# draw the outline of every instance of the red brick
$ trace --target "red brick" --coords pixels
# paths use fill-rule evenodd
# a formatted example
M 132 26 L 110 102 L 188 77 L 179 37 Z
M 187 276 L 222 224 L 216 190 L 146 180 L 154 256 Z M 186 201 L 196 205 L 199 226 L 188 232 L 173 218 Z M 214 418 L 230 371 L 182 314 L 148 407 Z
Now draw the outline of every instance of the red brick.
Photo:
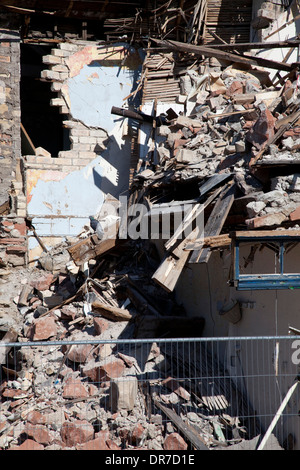
M 300 205 L 296 210 L 291 213 L 290 216 L 289 215 L 291 221 L 296 221 L 300 220 Z
M 12 402 L 11 403 L 9 408 L 11 409 L 9 410 L 13 410 L 14 408 L 19 406 L 24 403 L 24 399 L 18 399 L 20 400 L 16 400 Z
M 177 380 L 170 377 L 169 377 L 163 381 L 162 384 L 163 385 L 164 385 L 168 388 L 174 392 L 179 396 L 184 399 L 188 400 L 190 399 L 190 395 L 180 384 Z
M 188 446 L 187 444 L 181 436 L 177 433 L 173 433 L 166 437 L 164 444 L 163 445 L 164 450 L 171 451 L 186 451 Z
M 88 391 L 85 388 L 83 384 L 79 378 L 68 378 L 64 386 L 63 393 L 63 398 L 73 399 L 80 398 L 87 398 L 89 395 Z
M 6 56 L 0 55 L 0 62 L 9 63 L 10 61 L 10 56 Z
M 0 238 L 0 245 L 15 245 L 20 244 L 20 245 L 24 243 L 24 238 Z
M 11 221 L 7 220 L 3 220 L 2 222 L 1 220 L 1 225 L 3 226 L 7 226 L 8 228 L 8 226 L 12 228 L 14 227 L 14 223 Z
M 30 423 L 27 423 L 25 427 L 24 431 L 27 435 L 27 436 L 40 444 L 46 445 L 50 445 L 52 443 L 53 439 L 53 438 L 46 427 L 42 425 L 34 425 Z
M 24 391 L 15 389 L 7 389 L 3 391 L 2 395 L 3 397 L 13 399 L 18 399 L 16 398 L 21 397 L 25 395 Z
M 139 423 L 137 423 L 134 427 L 132 431 L 131 430 L 130 440 L 133 445 L 138 445 L 142 440 L 145 434 L 145 430 L 143 426 Z
M 68 354 L 68 359 L 76 363 L 85 363 L 89 357 L 90 353 L 93 348 L 93 346 L 89 344 L 85 344 L 81 345 L 73 345 L 70 350 Z
M 283 134 L 283 138 L 293 137 L 298 138 L 300 134 L 300 126 L 296 126 L 284 132 L 286 133 Z
M 237 80 L 236 80 L 232 82 L 232 83 L 229 87 L 226 93 L 229 97 L 233 96 L 236 94 L 240 94 L 244 93 L 244 84 L 241 82 Z
M 34 411 L 30 411 L 27 415 L 27 421 L 32 424 L 36 425 L 37 424 L 45 424 L 46 422 L 45 416 L 40 413 L 40 412 L 33 410 Z
M 106 320 L 102 318 L 94 317 L 93 322 L 95 330 L 96 335 L 100 335 L 105 331 L 108 329 L 109 324 Z
M 185 139 L 179 139 L 174 141 L 174 145 L 173 147 L 174 151 L 178 148 L 186 144 L 187 142 L 187 140 Z
M 20 223 L 15 223 L 14 226 L 15 229 L 19 231 L 20 235 L 25 236 L 26 236 L 27 232 L 27 229 L 25 221 L 24 223 L 18 224 Z
M 21 246 L 17 245 L 18 246 L 12 246 L 7 248 L 6 251 L 7 254 L 17 254 L 26 253 L 27 250 L 25 246 Z
M 110 450 L 110 448 L 107 443 L 110 443 L 109 435 L 109 431 L 101 431 L 96 434 L 95 439 L 91 440 L 86 443 L 75 446 L 77 450 Z
M 89 377 L 92 382 L 109 381 L 110 379 L 119 377 L 123 375 L 125 368 L 124 362 L 120 359 L 115 359 L 104 364 L 100 365 L 96 365 L 92 367 L 88 366 L 82 370 L 84 376 Z
M 44 450 L 44 446 L 38 443 L 31 439 L 27 439 L 19 446 L 13 446 L 8 450 L 18 450 L 25 451 L 40 450 Z
M 282 222 L 286 220 L 286 216 L 284 214 L 280 213 L 273 213 L 275 214 L 270 214 L 263 216 L 250 219 L 246 220 L 246 224 L 249 228 L 254 229 L 262 227 L 271 226 L 276 226 L 281 225 Z
M 49 338 L 57 335 L 57 326 L 53 317 L 44 317 L 36 320 L 29 331 L 29 335 L 32 341 L 41 341 L 49 339 Z
M 121 450 L 121 448 L 112 440 L 110 439 L 106 441 L 106 444 L 109 450 Z
M 54 280 L 54 275 L 51 273 L 49 273 L 42 276 L 38 279 L 34 281 L 31 282 L 31 286 L 40 291 L 48 290 Z
M 69 422 L 65 421 L 62 426 L 60 432 L 62 440 L 68 447 L 73 447 L 79 444 L 83 444 L 93 440 L 94 438 L 94 429 L 92 425 L 87 421 L 81 421 L 77 420 L 79 421 Z
M 247 141 L 254 145 L 259 151 L 267 141 L 274 136 L 276 119 L 268 109 L 264 109 L 261 113 L 260 117 L 257 120 L 253 126 L 249 131 L 246 136 Z

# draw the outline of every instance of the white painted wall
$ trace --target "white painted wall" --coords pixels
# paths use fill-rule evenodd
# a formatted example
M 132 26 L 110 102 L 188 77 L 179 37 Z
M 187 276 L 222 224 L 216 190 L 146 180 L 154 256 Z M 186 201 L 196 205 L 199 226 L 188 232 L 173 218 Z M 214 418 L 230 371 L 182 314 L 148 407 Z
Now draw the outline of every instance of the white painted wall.
M 228 249 L 222 253 L 217 251 L 213 252 L 208 264 L 187 264 L 179 280 L 176 290 L 176 297 L 186 310 L 189 316 L 199 316 L 205 319 L 204 337 L 233 337 L 288 336 L 290 326 L 300 329 L 300 289 L 249 291 L 239 291 L 235 288 L 229 286 L 231 257 Z M 263 415 L 267 412 L 268 416 L 262 421 L 266 428 L 269 425 L 283 398 L 292 384 L 298 371 L 297 366 L 292 363 L 292 356 L 293 350 L 285 343 L 280 344 L 278 359 L 278 380 L 258 376 L 263 367 L 268 367 L 272 375 L 274 371 L 274 362 L 263 363 L 267 349 L 272 346 L 266 341 L 262 343 L 257 343 L 250 354 L 246 349 L 245 343 L 241 341 L 241 351 L 236 351 L 231 349 L 230 343 L 223 343 L 224 360 L 233 377 L 240 376 L 239 384 L 242 388 L 245 384 L 244 377 L 253 376 L 246 384 L 249 400 L 258 414 Z M 274 272 L 275 260 L 274 254 L 271 250 L 265 249 L 261 252 L 257 252 L 253 263 L 249 268 L 252 273 Z M 231 299 L 240 301 L 242 305 L 242 318 L 237 324 L 233 324 L 220 316 L 219 312 Z M 278 438 L 291 432 L 296 436 L 296 450 L 300 449 L 300 434 L 299 419 L 289 418 L 283 420 L 274 433 L 278 434 Z M 286 272 L 295 272 L 300 269 L 300 264 L 294 261 L 300 259 L 300 245 L 292 250 L 285 259 Z M 300 389 L 298 389 L 289 404 L 289 412 L 297 415 L 299 410 L 298 403 L 300 396 Z M 250 252 L 250 247 L 241 250 L 241 259 L 247 258 Z M 280 374 L 287 374 L 284 380 L 280 379 Z M 270 351 L 269 357 L 274 358 L 274 352 Z
M 300 32 L 300 18 L 294 21 L 289 25 L 277 32 L 276 31 L 281 27 L 300 15 L 300 11 L 295 0 L 289 9 L 281 14 L 279 14 L 277 18 L 268 29 L 263 30 L 263 40 L 266 42 L 274 42 L 283 41 L 289 39 L 295 39 Z M 283 61 L 289 49 L 287 48 L 273 48 L 271 49 L 258 51 L 256 50 L 252 52 L 260 57 L 261 57 L 276 61 Z M 292 63 L 299 61 L 299 51 L 296 47 L 294 51 L 287 62 Z M 257 11 L 263 2 L 262 0 L 254 0 L 253 5 L 253 19 L 255 16 Z M 257 42 L 261 40 L 260 35 L 258 32 L 252 29 L 251 34 L 252 42 Z M 269 69 L 270 77 L 273 78 L 276 73 L 276 71 Z M 265 38 L 273 32 L 277 33 L 266 39 Z

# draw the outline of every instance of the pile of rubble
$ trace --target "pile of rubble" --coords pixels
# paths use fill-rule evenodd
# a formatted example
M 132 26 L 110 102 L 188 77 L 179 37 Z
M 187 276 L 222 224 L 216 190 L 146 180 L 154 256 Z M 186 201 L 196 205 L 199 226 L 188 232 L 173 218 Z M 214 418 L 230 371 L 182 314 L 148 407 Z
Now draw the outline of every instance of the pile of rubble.
M 59 245 L 46 255 L 52 258 L 51 269 L 39 267 L 17 270 L 12 277 L 2 281 L 11 297 L 12 305 L 1 312 L 1 343 L 14 343 L 13 347 L 0 347 L 1 366 L 0 400 L 0 448 L 19 450 L 95 449 L 106 450 L 174 450 L 203 449 L 216 450 L 247 442 L 251 445 L 252 430 L 246 428 L 227 398 L 223 382 L 216 384 L 220 393 L 218 397 L 199 392 L 198 383 L 184 373 L 185 366 L 189 371 L 192 364 L 184 364 L 189 356 L 176 344 L 176 354 L 168 343 L 164 345 L 144 338 L 165 337 L 176 337 L 179 331 L 187 336 L 201 335 L 201 319 L 189 319 L 169 295 L 149 278 L 149 265 L 160 262 L 151 257 L 151 249 L 146 254 L 142 245 L 127 243 L 125 254 L 121 257 L 113 251 L 97 260 L 90 260 L 88 276 L 80 270 L 76 275 L 69 272 L 70 260 L 62 270 L 62 259 L 68 259 L 68 246 Z M 137 338 L 136 344 L 128 344 L 125 339 Z M 200 375 L 196 369 L 205 365 L 194 364 L 196 378 Z
M 1 367 L 0 400 L 0 449 L 142 449 L 153 450 L 220 449 L 246 444 L 256 446 L 259 432 L 256 421 L 248 427 L 228 398 L 233 395 L 241 398 L 238 389 L 224 388 L 229 381 L 203 374 L 209 380 L 216 380 L 214 389 L 220 391 L 216 397 L 201 392 L 193 377 L 184 373 L 184 350 L 179 361 L 167 347 L 153 342 L 152 338 L 177 338 L 201 336 L 204 324 L 202 318 L 190 318 L 175 301 L 172 292 L 193 247 L 193 239 L 178 243 L 177 232 L 166 242 L 166 256 L 162 262 L 153 245 L 147 241 L 132 241 L 98 235 L 96 218 L 95 233 L 88 229 L 71 244 L 67 241 L 40 256 L 38 268 L 13 273 L 13 290 L 9 292 L 11 278 L 3 279 L 2 292 L 6 298 L 0 318 L 2 343 L 15 343 L 16 347 L 0 349 Z M 298 82 L 288 80 L 279 88 L 273 85 L 266 73 L 251 68 L 243 69 L 230 66 L 221 71 L 199 74 L 192 70 L 182 78 L 179 102 L 185 104 L 185 112 L 181 115 L 170 109 L 156 130 L 156 145 L 134 178 L 131 201 L 147 200 L 149 211 L 190 201 L 193 217 L 204 207 L 208 210 L 205 229 L 208 236 L 218 235 L 238 226 L 248 230 L 263 227 L 297 228 L 300 217 L 299 174 L 290 172 L 290 164 L 299 161 L 300 121 Z M 270 179 L 268 169 L 281 165 L 278 173 Z M 202 376 L 196 368 L 208 365 L 195 363 L 194 377 Z M 126 339 L 137 339 L 135 347 L 126 345 Z M 217 212 L 219 216 L 212 225 L 209 220 Z M 112 220 L 118 231 L 120 222 L 118 218 Z M 149 339 L 144 349 L 139 339 Z M 253 410 L 239 410 L 249 415 L 254 416 Z M 65 342 L 57 347 L 56 341 Z
M 290 171 L 300 162 L 299 106 L 300 98 L 298 80 L 288 80 L 281 86 L 274 86 L 266 73 L 256 69 L 243 70 L 239 67 L 230 66 L 219 72 L 209 72 L 202 75 L 193 70 L 181 79 L 182 87 L 178 102 L 185 103 L 185 115 L 177 115 L 171 108 L 167 113 L 167 123 L 157 127 L 156 160 L 148 161 L 135 178 L 135 188 L 149 187 L 148 195 L 150 200 L 161 189 L 161 195 L 166 195 L 171 185 L 177 189 L 179 184 L 198 183 L 201 191 L 193 197 L 200 200 L 202 184 L 217 174 L 231 174 L 236 190 L 235 195 L 236 199 L 246 196 L 241 220 L 245 228 L 276 227 L 285 224 L 294 225 L 299 219 L 300 198 L 299 193 L 299 173 Z M 176 191 L 172 190 L 173 200 L 178 200 Z M 270 177 L 270 166 L 276 175 Z M 291 164 L 287 174 L 287 168 Z

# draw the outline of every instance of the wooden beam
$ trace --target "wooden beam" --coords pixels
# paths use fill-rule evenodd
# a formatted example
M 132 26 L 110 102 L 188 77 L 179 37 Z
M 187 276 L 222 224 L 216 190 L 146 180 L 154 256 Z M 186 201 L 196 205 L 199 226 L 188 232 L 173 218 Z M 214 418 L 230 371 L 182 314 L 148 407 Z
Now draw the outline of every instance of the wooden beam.
M 152 396 L 153 401 L 156 407 L 160 409 L 174 424 L 177 428 L 194 447 L 198 450 L 209 450 L 208 448 L 202 440 L 198 432 L 192 426 L 188 426 L 175 411 L 161 404 L 158 399 Z
M 235 51 L 233 50 L 242 51 L 246 51 L 258 49 L 267 49 L 282 48 L 297 47 L 300 43 L 300 39 L 290 40 L 274 42 L 241 43 L 227 44 L 229 43 L 215 44 L 210 44 L 209 47 L 213 49 Z
M 81 265 L 90 260 L 96 258 L 101 255 L 106 253 L 112 249 L 118 244 L 119 240 L 114 238 L 110 239 L 99 240 L 96 234 L 89 237 L 89 238 L 82 240 L 68 248 L 68 251 L 72 258 L 74 262 L 77 266 Z
M 130 321 L 132 318 L 132 316 L 128 310 L 108 305 L 107 305 L 102 302 L 98 300 L 95 300 L 92 304 L 92 308 L 93 312 L 97 312 L 98 313 L 102 316 L 110 320 L 115 321 L 121 322 L 122 321 Z
M 205 227 L 205 236 L 215 236 L 220 234 L 226 219 L 234 201 L 235 185 L 231 185 L 225 189 L 216 204 L 211 214 Z M 208 263 L 211 253 L 210 248 L 205 248 L 203 249 L 195 250 L 192 254 L 189 263 L 193 264 L 198 263 Z
M 165 244 L 165 249 L 168 251 L 173 247 L 180 238 L 185 231 L 189 229 L 194 220 L 196 220 L 201 214 L 218 196 L 224 188 L 219 188 L 202 204 L 196 204 L 190 208 L 182 223 L 177 229 L 173 235 Z M 209 187 L 203 186 L 203 194 L 205 194 L 207 190 L 212 189 L 212 181 Z M 202 195 L 201 191 L 202 187 L 200 190 L 201 195 Z M 217 181 L 220 182 L 220 180 Z
M 230 235 L 231 238 L 234 239 L 242 240 L 248 238 L 268 238 L 273 239 L 277 237 L 284 238 L 286 238 L 288 242 L 290 238 L 298 238 L 299 236 L 299 242 L 300 240 L 300 230 L 282 230 L 278 231 L 270 230 L 263 230 L 259 231 L 255 230 L 256 231 L 244 231 L 232 232 Z
M 183 269 L 187 262 L 191 252 L 185 251 L 186 245 L 191 242 L 197 239 L 198 233 L 198 227 L 191 232 L 191 234 L 176 247 L 172 253 L 168 252 L 165 257 L 163 261 L 152 277 L 153 280 L 168 292 L 173 292 L 175 288 Z
M 223 234 L 221 235 L 211 236 L 203 238 L 203 243 L 201 243 L 196 248 L 195 244 L 189 244 L 188 243 L 184 250 L 193 251 L 197 248 L 198 249 L 205 248 L 216 249 L 225 248 L 231 245 L 232 240 L 229 234 Z
M 214 57 L 220 60 L 223 60 L 235 63 L 241 63 L 247 65 L 260 66 L 277 70 L 282 70 L 290 72 L 300 64 L 288 64 L 271 60 L 253 56 L 244 56 L 209 47 L 203 46 L 197 46 L 169 40 L 170 41 L 165 40 L 163 41 L 151 38 L 151 40 L 161 46 L 169 47 L 169 49 L 197 55 L 199 56 Z

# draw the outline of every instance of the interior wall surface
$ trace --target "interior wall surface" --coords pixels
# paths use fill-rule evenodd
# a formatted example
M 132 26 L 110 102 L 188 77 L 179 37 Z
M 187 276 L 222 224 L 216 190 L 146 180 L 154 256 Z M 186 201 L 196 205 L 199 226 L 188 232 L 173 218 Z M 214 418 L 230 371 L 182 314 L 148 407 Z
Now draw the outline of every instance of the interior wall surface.
M 45 243 L 56 244 L 60 238 L 76 236 L 81 232 L 84 226 L 89 226 L 89 216 L 96 216 L 100 210 L 106 195 L 110 194 L 117 198 L 128 193 L 131 147 L 131 133 L 128 120 L 111 114 L 112 106 L 121 107 L 130 100 L 130 96 L 134 92 L 141 69 L 142 58 L 138 51 L 130 49 L 124 44 L 116 44 L 110 47 L 101 47 L 96 43 L 75 41 L 71 43 L 61 43 L 57 48 L 52 50 L 52 54 L 44 57 L 45 69 L 42 73 L 43 79 L 52 81 L 52 90 L 57 94 L 53 96 L 52 105 L 57 106 L 65 116 L 64 126 L 69 130 L 70 150 L 59 152 L 57 159 L 47 154 L 26 156 L 27 210 L 39 237 L 43 238 Z M 30 260 L 39 256 L 40 248 L 34 236 L 29 238 Z
M 208 264 L 187 264 L 179 280 L 176 290 L 177 301 L 182 304 L 189 316 L 199 316 L 205 319 L 203 337 L 256 337 L 289 336 L 289 326 L 300 330 L 300 290 L 291 286 L 287 289 L 240 291 L 228 284 L 232 276 L 230 250 L 224 250 L 223 252 L 213 251 Z M 240 350 L 232 349 L 230 342 L 223 344 L 224 361 L 232 377 L 238 377 L 239 386 L 245 387 L 250 403 L 258 416 L 262 416 L 262 423 L 266 430 L 269 426 L 283 399 L 292 385 L 299 370 L 299 366 L 293 362 L 292 342 L 278 344 L 278 349 L 275 348 L 267 354 L 267 349 L 271 347 L 268 341 L 254 343 L 251 352 L 246 352 L 246 342 L 240 341 Z M 283 415 L 283 419 L 274 431 L 283 445 L 284 440 L 290 432 L 294 438 L 294 449 L 300 449 L 299 403 L 300 393 L 297 389 Z M 257 250 L 253 262 L 248 265 L 247 272 L 253 274 L 274 273 L 278 267 L 278 259 L 273 250 L 265 248 L 261 251 Z M 299 244 L 285 255 L 285 273 L 297 273 L 298 265 L 295 261 L 300 258 L 300 248 Z M 239 301 L 241 309 L 241 319 L 235 323 L 222 313 L 222 308 Z M 241 248 L 241 272 L 245 272 L 244 265 L 249 256 L 251 247 L 247 245 Z M 259 372 L 269 370 L 270 377 Z

